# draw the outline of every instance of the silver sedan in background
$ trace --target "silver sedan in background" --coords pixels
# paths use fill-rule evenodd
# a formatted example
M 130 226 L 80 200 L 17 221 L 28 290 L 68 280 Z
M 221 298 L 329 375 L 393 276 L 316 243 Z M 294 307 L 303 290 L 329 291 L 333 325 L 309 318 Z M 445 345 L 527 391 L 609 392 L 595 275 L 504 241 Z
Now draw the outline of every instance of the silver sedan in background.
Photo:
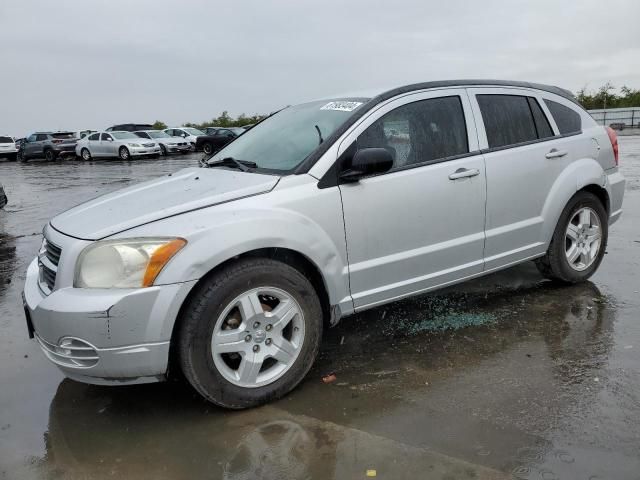
M 76 148 L 76 155 L 81 157 L 84 160 L 89 160 L 94 157 L 117 157 L 123 160 L 128 160 L 132 157 L 153 156 L 158 156 L 161 152 L 161 148 L 156 142 L 143 139 L 131 132 L 121 131 L 112 131 L 108 132 L 97 132 L 87 136 L 78 141 Z
M 142 139 L 157 142 L 161 150 L 162 155 L 166 155 L 172 153 L 178 153 L 187 154 L 191 149 L 190 144 L 184 139 L 177 137 L 173 137 L 161 130 L 140 130 L 133 133 Z

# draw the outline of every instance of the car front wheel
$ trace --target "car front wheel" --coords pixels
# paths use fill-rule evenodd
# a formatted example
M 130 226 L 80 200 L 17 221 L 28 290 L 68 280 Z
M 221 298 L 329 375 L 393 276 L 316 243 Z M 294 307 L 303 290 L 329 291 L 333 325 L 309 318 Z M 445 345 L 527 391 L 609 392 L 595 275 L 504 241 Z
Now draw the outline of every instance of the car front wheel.
M 130 153 L 128 149 L 126 147 L 122 146 L 119 150 L 119 158 L 122 160 L 129 160 L 130 158 Z
M 569 283 L 574 283 L 586 280 L 597 270 L 605 253 L 608 237 L 608 219 L 606 210 L 600 200 L 594 194 L 584 191 L 580 191 L 569 201 L 560 217 L 546 255 L 536 261 L 537 267 L 544 276 L 551 279 Z
M 215 404 L 228 408 L 238 409 L 256 406 L 281 397 L 290 391 L 302 380 L 313 364 L 318 352 L 323 322 L 321 305 L 313 286 L 299 271 L 284 263 L 268 259 L 245 259 L 227 267 L 204 282 L 191 298 L 184 311 L 178 337 L 178 348 L 181 367 L 185 376 L 198 392 Z
M 82 148 L 81 153 L 81 157 L 84 161 L 88 161 L 91 160 L 91 155 L 90 151 L 86 148 Z

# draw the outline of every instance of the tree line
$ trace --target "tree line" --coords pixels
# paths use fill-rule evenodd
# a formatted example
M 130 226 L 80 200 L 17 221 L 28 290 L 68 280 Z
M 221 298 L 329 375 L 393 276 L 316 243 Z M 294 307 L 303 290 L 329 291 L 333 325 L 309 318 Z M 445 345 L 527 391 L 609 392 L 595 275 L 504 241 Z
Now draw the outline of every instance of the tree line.
M 640 107 L 640 89 L 633 89 L 626 86 L 622 86 L 617 93 L 616 88 L 609 82 L 595 90 L 589 90 L 585 87 L 579 90 L 576 95 L 577 99 L 585 109 L 617 108 Z M 241 127 L 246 125 L 255 124 L 267 116 L 262 114 L 247 115 L 243 113 L 234 118 L 227 111 L 223 111 L 219 116 L 208 121 L 197 123 L 190 122 L 183 125 L 186 127 L 196 128 L 201 130 L 207 127 Z M 153 125 L 153 129 L 166 129 L 167 125 L 161 121 L 156 121 Z
M 618 92 L 610 82 L 608 82 L 596 90 L 588 91 L 585 87 L 578 91 L 576 95 L 577 99 L 585 109 L 621 108 L 640 107 L 640 89 L 633 89 L 623 85 Z

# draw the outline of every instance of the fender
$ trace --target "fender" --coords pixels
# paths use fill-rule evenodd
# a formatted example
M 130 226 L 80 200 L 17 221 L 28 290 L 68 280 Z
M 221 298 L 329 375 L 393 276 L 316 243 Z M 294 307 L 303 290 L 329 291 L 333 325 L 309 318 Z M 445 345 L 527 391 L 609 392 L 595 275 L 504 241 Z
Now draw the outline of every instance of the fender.
M 308 175 L 294 176 L 289 184 L 266 194 L 246 198 L 179 215 L 129 230 L 115 237 L 158 236 L 173 236 L 184 237 L 188 242 L 187 246 L 172 259 L 158 276 L 156 284 L 168 284 L 199 280 L 217 266 L 239 255 L 261 248 L 286 248 L 303 255 L 321 271 L 331 306 L 339 305 L 343 314 L 348 314 L 353 310 L 348 283 L 348 270 L 341 201 L 338 189 L 316 189 L 317 180 Z
M 602 167 L 597 161 L 592 158 L 583 158 L 570 163 L 562 172 L 558 177 L 552 186 L 547 196 L 542 212 L 542 217 L 544 220 L 544 224 L 542 241 L 548 246 L 550 242 L 560 216 L 566 205 L 572 196 L 578 191 L 589 185 L 596 185 L 607 190 L 609 197 L 611 193 L 609 188 L 607 188 L 606 174 Z

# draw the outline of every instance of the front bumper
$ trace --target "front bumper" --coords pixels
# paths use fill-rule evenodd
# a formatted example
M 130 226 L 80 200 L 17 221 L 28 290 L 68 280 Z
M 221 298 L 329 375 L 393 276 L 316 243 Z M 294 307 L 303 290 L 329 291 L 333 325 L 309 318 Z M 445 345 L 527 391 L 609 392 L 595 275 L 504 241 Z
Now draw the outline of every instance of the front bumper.
M 191 151 L 191 147 L 188 145 L 166 145 L 166 148 L 168 152 L 173 153 L 178 153 L 187 152 Z
M 159 146 L 154 147 L 129 147 L 130 155 L 134 156 L 159 155 L 162 152 Z
M 140 289 L 91 289 L 59 288 L 46 296 L 39 285 L 39 264 L 35 259 L 28 268 L 24 291 L 24 305 L 32 324 L 36 340 L 47 358 L 62 370 L 65 375 L 78 381 L 100 385 L 145 383 L 163 380 L 167 372 L 171 334 L 179 309 L 195 281 Z

